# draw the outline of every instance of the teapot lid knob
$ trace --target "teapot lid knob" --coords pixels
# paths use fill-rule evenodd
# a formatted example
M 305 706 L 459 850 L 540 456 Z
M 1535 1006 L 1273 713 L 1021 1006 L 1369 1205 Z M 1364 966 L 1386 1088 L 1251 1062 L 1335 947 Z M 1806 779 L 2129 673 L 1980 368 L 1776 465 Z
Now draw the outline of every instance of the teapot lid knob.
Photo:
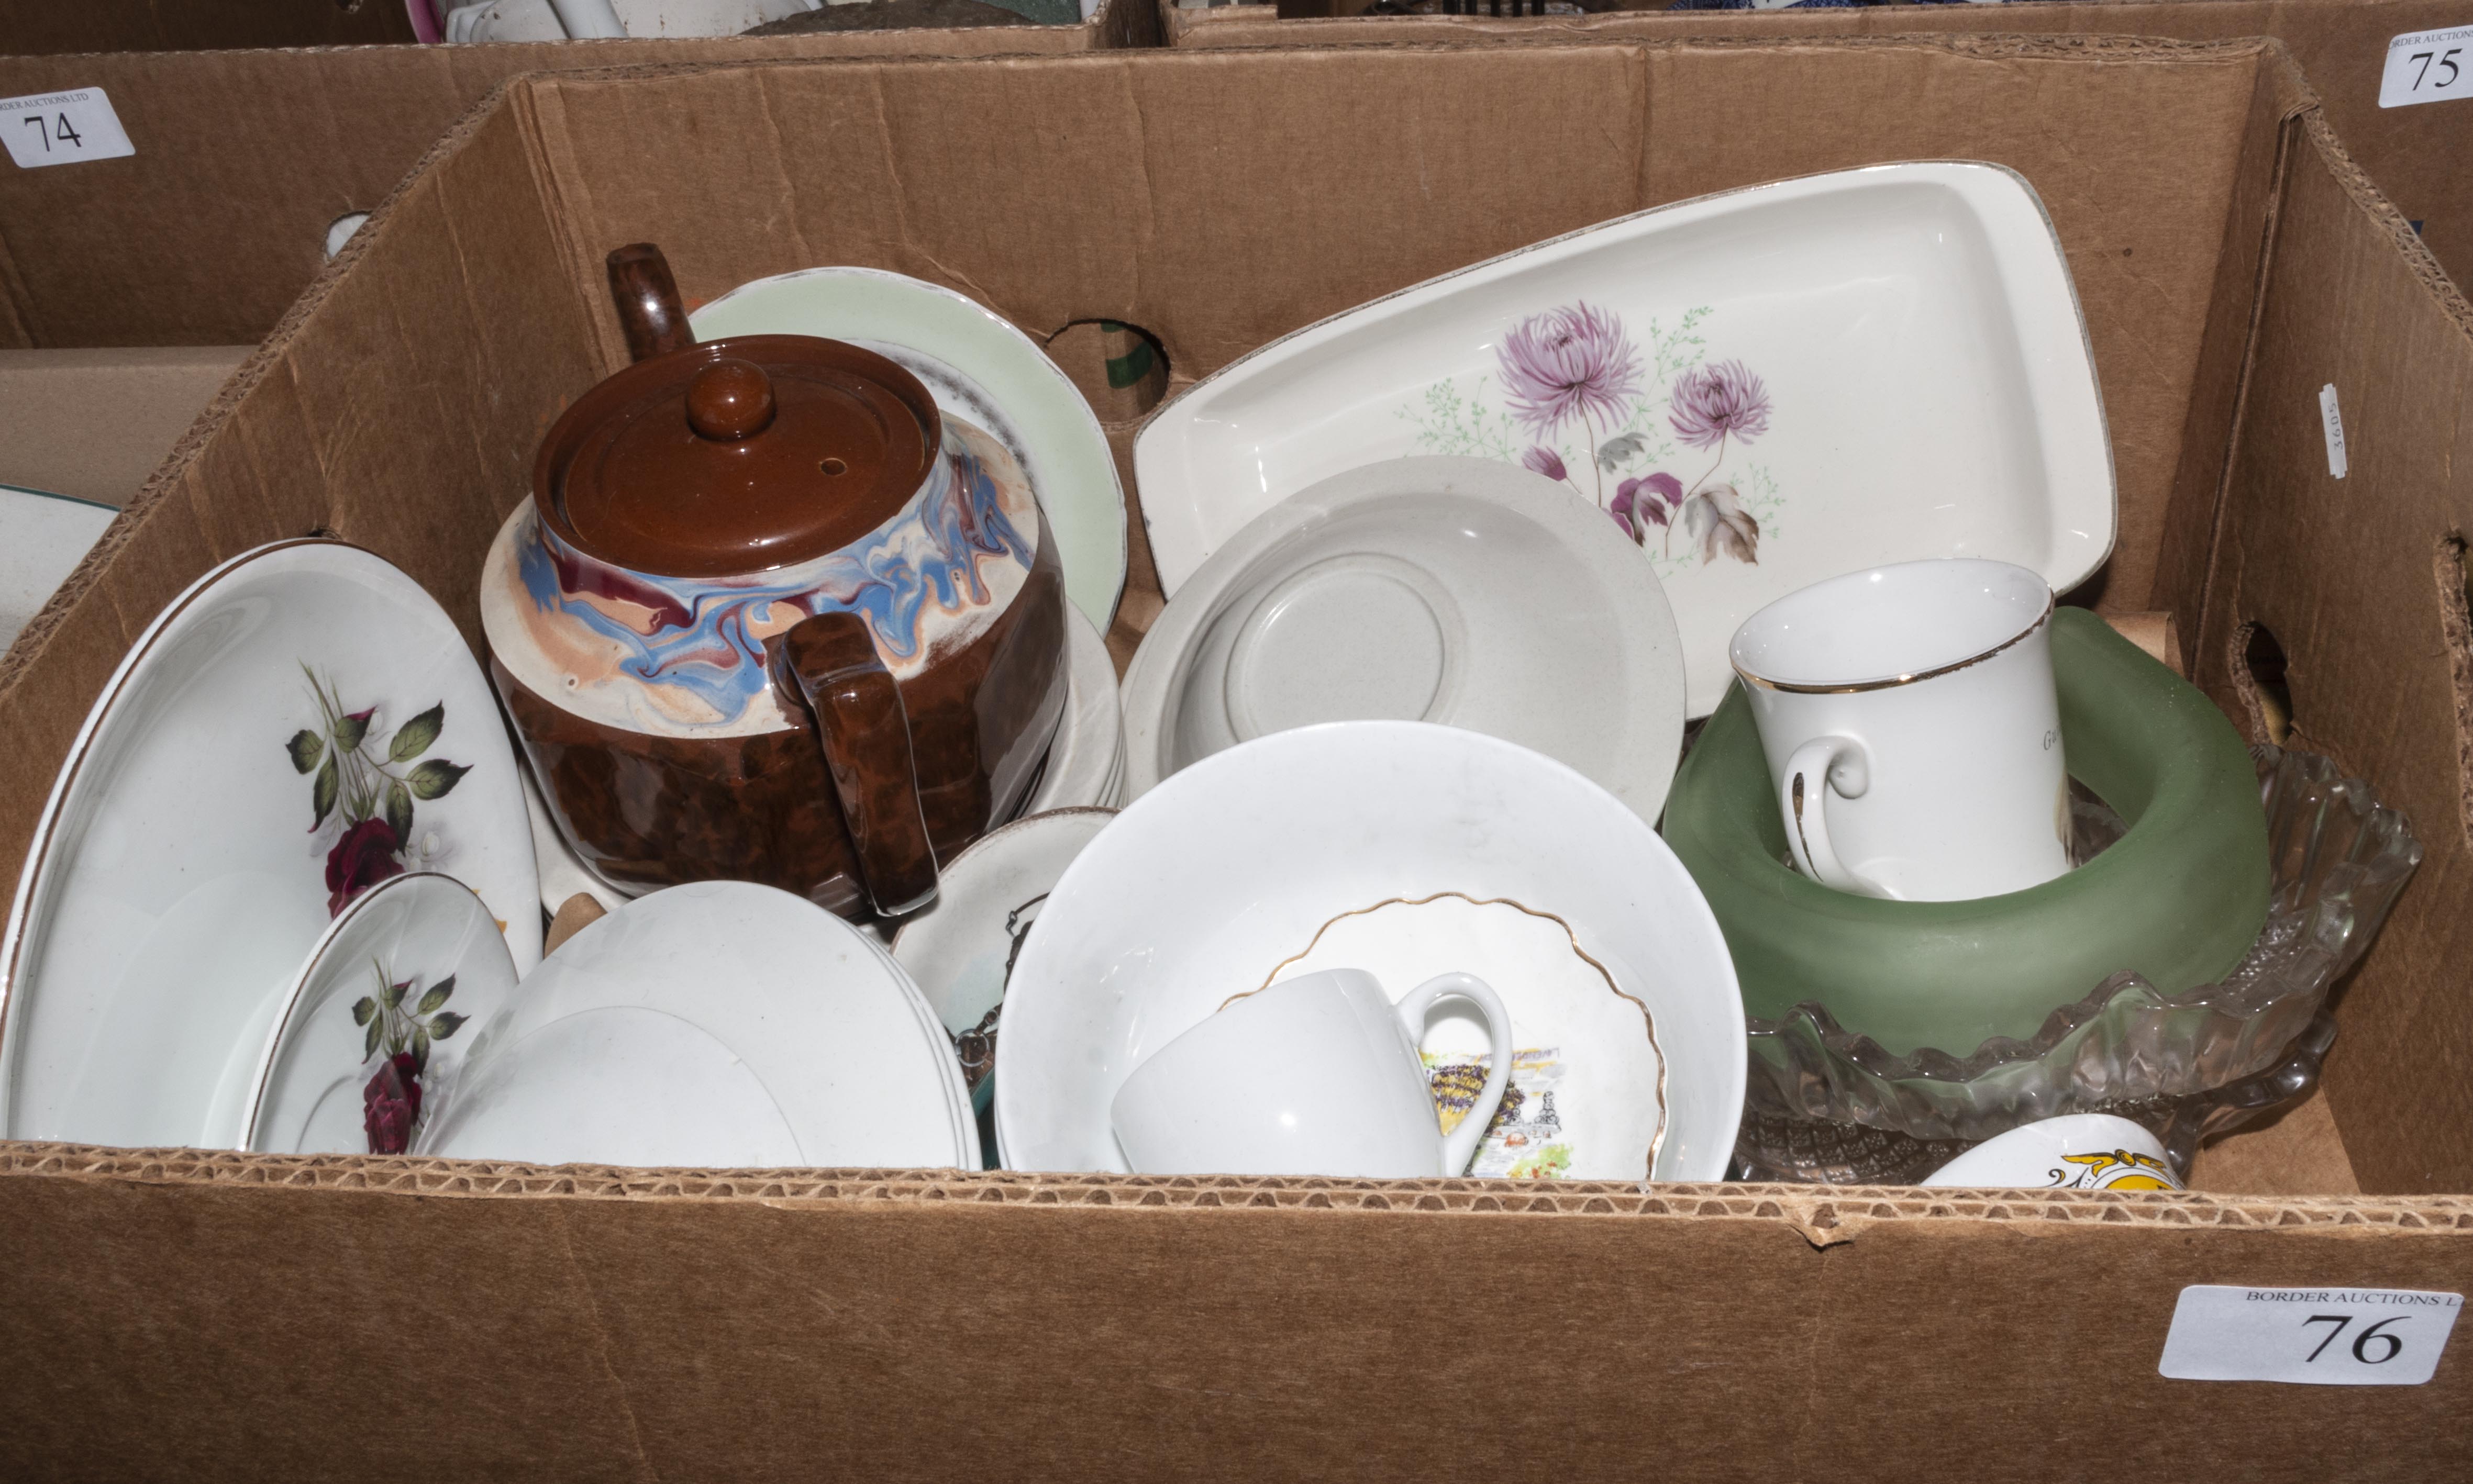
M 684 397 L 687 419 L 695 432 L 703 439 L 719 442 L 743 440 L 764 430 L 775 419 L 776 402 L 772 382 L 760 366 L 738 357 L 723 357 L 698 371 L 690 382 Z

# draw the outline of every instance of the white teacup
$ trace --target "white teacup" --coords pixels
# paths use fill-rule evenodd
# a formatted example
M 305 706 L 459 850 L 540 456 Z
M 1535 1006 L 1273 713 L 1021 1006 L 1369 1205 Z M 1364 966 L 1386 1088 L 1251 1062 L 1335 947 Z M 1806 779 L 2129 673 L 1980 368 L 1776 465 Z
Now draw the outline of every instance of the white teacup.
M 1981 559 L 1939 559 L 1883 566 L 1815 584 L 1766 606 L 1737 630 L 1730 657 L 1747 690 L 1795 862 L 1805 874 L 1838 890 L 1892 899 L 1956 900 L 2024 891 L 2068 871 L 2069 801 L 2049 641 L 2053 594 L 2036 572 Z
M 1508 1014 L 1491 987 L 1469 973 L 1447 973 L 1426 981 L 1394 1006 L 1372 974 L 1336 968 L 1274 983 L 1228 1005 L 1178 1037 L 1133 1070 L 1113 1100 L 1112 1120 L 1119 1143 L 1135 1172 L 1153 1174 L 1310 1175 L 1407 1178 L 1464 1174 L 1505 1089 L 1515 1047 Z M 1429 1008 L 1445 997 L 1465 997 L 1483 1012 L 1491 1047 L 1491 1071 L 1473 1108 L 1450 1136 L 1443 1135 L 1418 1042 Z
M 2023 1125 L 1975 1147 L 1920 1183 L 1927 1186 L 2175 1190 L 2183 1188 L 2159 1141 L 2138 1123 L 2112 1114 L 2077 1114 L 2050 1118 Z

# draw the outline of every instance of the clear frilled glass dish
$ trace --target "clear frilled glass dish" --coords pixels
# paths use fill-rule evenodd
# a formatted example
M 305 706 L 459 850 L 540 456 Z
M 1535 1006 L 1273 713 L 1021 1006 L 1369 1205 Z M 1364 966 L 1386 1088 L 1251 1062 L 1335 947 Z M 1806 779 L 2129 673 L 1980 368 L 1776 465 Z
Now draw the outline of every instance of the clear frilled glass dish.
M 2424 854 L 2405 817 L 2380 803 L 2374 789 L 2319 755 L 2263 746 L 2251 749 L 2266 806 L 2272 897 L 2269 917 L 2246 957 L 2221 980 L 2168 996 L 2134 972 L 2112 974 L 2077 1002 L 2055 1009 L 2030 1040 L 1993 1039 L 1964 1057 L 1928 1048 L 1894 1057 L 1869 1038 L 1844 1030 L 1817 1001 L 1806 999 L 1778 1019 L 1748 1021 L 1749 1071 L 1738 1171 L 1752 1178 L 1832 1183 L 1898 1183 L 1919 1179 L 1973 1144 L 2036 1119 L 2098 1111 L 2127 1115 L 2156 1131 L 2184 1174 L 2200 1139 L 2309 1094 L 2333 1034 L 2329 992 L 2365 953 Z M 2073 857 L 2089 859 L 2123 834 L 2121 819 L 2090 795 L 2075 800 Z

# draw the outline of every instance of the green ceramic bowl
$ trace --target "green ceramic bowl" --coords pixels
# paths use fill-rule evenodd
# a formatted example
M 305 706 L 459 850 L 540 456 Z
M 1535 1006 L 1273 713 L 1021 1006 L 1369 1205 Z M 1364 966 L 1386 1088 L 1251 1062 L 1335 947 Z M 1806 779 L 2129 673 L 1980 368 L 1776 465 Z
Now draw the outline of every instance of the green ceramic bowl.
M 2081 999 L 2114 972 L 2133 969 L 2169 995 L 2220 978 L 2243 959 L 2266 920 L 2269 866 L 2257 775 L 2238 732 L 2202 694 L 2086 610 L 2063 608 L 2054 614 L 2052 649 L 2069 772 L 2122 815 L 2128 832 L 2089 863 L 2029 891 L 1957 902 L 1899 902 L 1841 893 L 1801 875 L 1785 863 L 1786 840 L 1753 718 L 1739 683 L 1709 721 L 1676 778 L 1667 807 L 1663 832 L 1708 898 L 1735 958 L 1747 1016 L 1773 1020 L 1803 1000 L 1817 1000 L 1847 1030 L 1868 1036 L 1896 1056 L 1926 1046 L 1964 1058 L 1992 1037 L 2031 1038 L 2053 1010 Z

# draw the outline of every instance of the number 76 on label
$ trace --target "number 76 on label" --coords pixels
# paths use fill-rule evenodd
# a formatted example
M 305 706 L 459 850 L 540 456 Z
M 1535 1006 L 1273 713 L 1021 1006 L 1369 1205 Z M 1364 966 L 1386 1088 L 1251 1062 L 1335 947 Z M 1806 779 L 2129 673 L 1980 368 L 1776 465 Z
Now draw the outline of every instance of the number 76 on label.
M 2463 1299 L 2450 1292 L 2367 1288 L 2257 1288 L 2196 1284 L 2182 1289 L 2158 1368 L 2161 1375 L 2173 1379 L 2270 1381 L 2336 1385 L 2418 1385 L 2433 1377 Z

